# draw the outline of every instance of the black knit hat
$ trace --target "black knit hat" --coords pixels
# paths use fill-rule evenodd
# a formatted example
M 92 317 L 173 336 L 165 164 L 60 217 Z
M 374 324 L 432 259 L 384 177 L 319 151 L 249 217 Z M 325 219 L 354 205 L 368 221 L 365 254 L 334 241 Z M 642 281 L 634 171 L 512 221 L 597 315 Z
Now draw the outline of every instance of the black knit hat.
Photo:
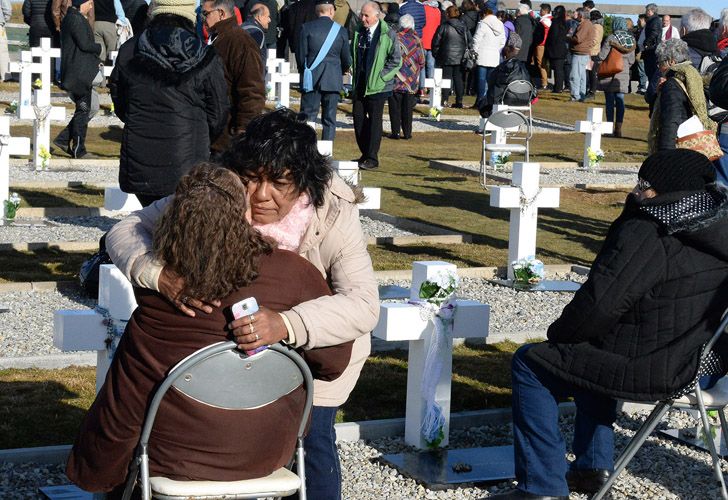
M 660 194 L 683 191 L 696 191 L 703 190 L 706 184 L 715 182 L 716 177 L 715 168 L 705 155 L 689 149 L 675 149 L 657 152 L 648 157 L 642 164 L 638 174 L 640 178 L 646 181 Z

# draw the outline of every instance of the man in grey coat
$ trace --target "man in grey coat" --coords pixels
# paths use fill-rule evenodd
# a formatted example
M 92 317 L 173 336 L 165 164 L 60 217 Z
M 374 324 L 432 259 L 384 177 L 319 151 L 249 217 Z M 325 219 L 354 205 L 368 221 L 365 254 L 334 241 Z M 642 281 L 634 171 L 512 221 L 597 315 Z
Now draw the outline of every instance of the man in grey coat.
M 318 113 L 319 104 L 322 109 L 323 140 L 334 140 L 336 128 L 336 112 L 340 93 L 343 88 L 343 75 L 351 65 L 351 57 L 349 48 L 348 31 L 332 21 L 335 13 L 334 0 L 318 0 L 316 6 L 317 19 L 305 23 L 301 29 L 296 55 L 296 59 L 302 78 L 302 90 L 304 86 L 304 68 L 310 68 L 312 88 L 302 94 L 301 109 L 309 121 L 314 121 Z M 313 66 L 331 30 L 337 31 L 328 51 L 318 65 Z

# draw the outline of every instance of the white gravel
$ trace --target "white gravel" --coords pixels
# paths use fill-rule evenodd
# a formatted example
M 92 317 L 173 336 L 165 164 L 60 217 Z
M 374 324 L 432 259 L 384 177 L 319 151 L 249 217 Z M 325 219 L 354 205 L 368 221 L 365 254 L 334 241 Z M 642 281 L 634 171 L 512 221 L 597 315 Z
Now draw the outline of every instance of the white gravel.
M 21 166 L 13 165 L 9 168 L 10 185 L 26 182 L 79 182 L 87 184 L 113 184 L 118 185 L 118 164 L 114 166 L 110 166 L 100 165 L 91 160 L 87 163 L 79 164 L 75 164 L 71 167 L 59 167 L 53 166 L 53 160 L 51 160 L 51 167 L 45 170 L 37 171 L 32 166 L 26 165 Z

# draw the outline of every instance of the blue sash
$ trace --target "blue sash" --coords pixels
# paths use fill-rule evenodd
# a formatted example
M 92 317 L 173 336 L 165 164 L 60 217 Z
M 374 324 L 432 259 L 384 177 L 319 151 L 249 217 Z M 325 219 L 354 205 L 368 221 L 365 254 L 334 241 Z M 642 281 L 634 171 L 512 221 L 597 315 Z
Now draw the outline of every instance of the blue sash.
M 302 88 L 304 92 L 309 92 L 313 90 L 313 81 L 312 70 L 316 68 L 323 60 L 328 53 L 336 38 L 341 27 L 338 23 L 333 22 L 326 38 L 317 55 L 310 68 L 305 66 L 303 76 Z

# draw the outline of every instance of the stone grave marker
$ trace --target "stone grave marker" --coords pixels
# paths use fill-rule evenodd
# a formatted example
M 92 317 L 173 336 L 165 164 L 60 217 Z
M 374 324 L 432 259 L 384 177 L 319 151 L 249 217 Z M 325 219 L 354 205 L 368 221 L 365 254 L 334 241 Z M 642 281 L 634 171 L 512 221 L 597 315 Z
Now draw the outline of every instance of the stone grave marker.
M 359 184 L 359 170 L 358 163 L 354 161 L 339 161 L 333 160 L 331 164 L 340 177 L 355 186 Z M 381 208 L 381 188 L 372 188 L 364 187 L 363 192 L 366 200 L 358 205 L 360 209 L 377 210 Z M 327 141 L 319 140 L 317 143 L 319 153 L 328 156 L 333 157 L 333 141 Z
M 33 58 L 36 59 L 40 59 L 40 78 L 43 84 L 42 90 L 48 93 L 49 100 L 50 102 L 50 95 L 52 78 L 51 71 L 51 59 L 62 57 L 60 48 L 53 48 L 51 45 L 51 38 L 43 37 L 40 41 L 40 46 L 32 47 L 30 51 Z
M 285 60 L 277 57 L 277 53 L 275 49 L 268 49 L 268 56 L 265 62 L 265 68 L 266 72 L 265 76 L 266 94 L 266 100 L 271 101 L 275 100 L 275 86 L 272 81 L 272 76 L 278 69 L 279 63 L 284 62 Z
M 9 159 L 10 155 L 28 155 L 30 150 L 30 138 L 22 137 L 15 138 L 10 135 L 10 119 L 6 116 L 0 116 L 0 216 L 0 224 L 4 224 L 5 212 L 5 201 L 9 199 Z
M 19 77 L 20 91 L 16 115 L 19 119 L 26 120 L 36 118 L 31 105 L 32 93 L 32 75 L 41 73 L 42 69 L 39 63 L 34 63 L 31 51 L 21 51 L 19 61 L 9 63 L 9 71 L 12 73 L 17 73 Z
M 601 140 L 602 134 L 608 134 L 612 132 L 614 123 L 602 121 L 603 112 L 603 108 L 588 108 L 586 121 L 577 121 L 575 125 L 575 131 L 586 134 L 585 139 L 582 165 L 585 169 L 589 167 L 589 157 L 588 150 L 591 149 L 594 151 L 601 149 Z
M 513 272 L 510 263 L 536 254 L 536 240 L 538 207 L 559 207 L 559 188 L 543 188 L 539 186 L 539 177 L 540 163 L 515 162 L 513 166 L 512 186 L 497 186 L 491 187 L 490 206 L 510 209 L 509 241 L 508 258 L 508 279 L 513 279 Z
M 438 110 L 442 110 L 442 89 L 447 88 L 451 88 L 451 80 L 442 78 L 442 68 L 435 68 L 433 78 L 425 78 L 425 87 L 431 88 L 430 107 Z M 440 114 L 438 114 L 435 119 L 440 122 Z
M 273 88 L 273 99 L 276 103 L 276 107 L 290 107 L 290 84 L 299 82 L 299 74 L 290 72 L 290 63 L 285 61 L 279 61 L 278 65 L 275 72 L 271 74 L 271 79 L 270 81 Z

